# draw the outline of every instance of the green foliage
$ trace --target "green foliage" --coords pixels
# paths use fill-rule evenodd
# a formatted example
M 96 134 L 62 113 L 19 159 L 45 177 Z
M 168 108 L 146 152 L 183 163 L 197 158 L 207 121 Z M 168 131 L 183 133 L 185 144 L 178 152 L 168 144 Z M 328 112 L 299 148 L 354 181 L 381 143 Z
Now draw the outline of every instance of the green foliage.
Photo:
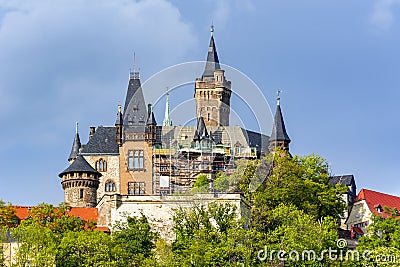
M 394 217 L 384 218 L 380 216 L 372 216 L 372 222 L 368 228 L 368 235 L 361 237 L 357 249 L 361 254 L 366 250 L 370 251 L 370 256 L 369 254 L 370 261 L 362 261 L 362 266 L 394 266 L 395 262 L 389 260 L 385 262 L 378 259 L 383 256 L 387 257 L 391 257 L 399 262 L 400 256 L 400 218 Z M 394 211 L 389 210 L 389 215 Z
M 208 191 L 208 187 L 209 183 L 207 176 L 204 174 L 200 174 L 197 178 L 193 186 L 192 192 L 197 193 L 203 193 Z
M 113 262 L 111 253 L 112 247 L 111 237 L 103 232 L 97 231 L 75 231 L 77 232 L 70 231 L 64 235 L 58 247 L 58 251 L 56 259 L 57 265 L 61 267 L 74 266 L 90 267 L 95 266 L 115 266 L 115 263 Z
M 15 212 L 16 212 L 16 208 L 10 203 L 6 203 L 0 199 L 0 228 L 3 227 L 9 228 L 16 227 L 18 222 L 18 219 Z
M 333 186 L 329 185 L 328 165 L 321 157 L 314 155 L 303 157 L 292 157 L 287 154 L 277 153 L 273 158 L 265 159 L 273 166 L 269 175 L 264 182 L 264 185 L 258 188 L 253 197 L 252 222 L 255 227 L 260 231 L 266 231 L 270 230 L 270 226 L 265 223 L 268 219 L 269 214 L 268 211 L 277 207 L 281 204 L 291 205 L 311 216 L 315 221 L 319 221 L 328 216 L 332 217 L 336 217 L 344 211 L 345 206 L 342 200 L 341 195 L 348 190 L 345 186 Z
M 216 175 L 216 177 L 213 184 L 214 188 L 218 191 L 222 192 L 226 192 L 229 190 L 230 184 L 229 178 L 226 174 L 221 171 L 219 171 Z
M 154 256 L 155 243 L 158 237 L 158 234 L 152 231 L 149 223 L 146 217 L 142 214 L 141 218 L 133 217 L 128 217 L 126 222 L 118 222 L 115 226 L 112 236 L 113 246 L 114 244 L 113 253 L 116 259 L 116 263 L 120 266 L 142 266 L 143 262 L 151 262 Z
M 85 222 L 72 215 L 67 214 L 67 210 L 66 206 L 62 205 L 55 207 L 50 204 L 41 203 L 37 206 L 32 208 L 29 212 L 30 218 L 22 221 L 21 225 L 31 225 L 43 227 L 47 228 L 51 230 L 56 234 L 61 234 L 67 231 L 79 231 L 83 229 Z

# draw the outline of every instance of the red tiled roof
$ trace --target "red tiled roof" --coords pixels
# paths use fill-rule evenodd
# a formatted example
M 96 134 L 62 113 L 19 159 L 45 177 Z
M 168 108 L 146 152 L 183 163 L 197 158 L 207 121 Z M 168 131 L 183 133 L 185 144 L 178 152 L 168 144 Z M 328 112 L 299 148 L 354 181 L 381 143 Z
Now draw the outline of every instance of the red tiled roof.
M 98 216 L 98 209 L 96 208 L 71 207 L 69 211 L 67 211 L 67 214 L 72 215 L 76 217 L 80 217 L 83 220 L 87 222 L 88 221 L 97 222 Z
M 365 200 L 368 206 L 368 207 L 373 214 L 382 216 L 383 217 L 388 217 L 391 215 L 384 213 L 379 213 L 376 209 L 379 205 L 383 208 L 386 206 L 392 208 L 398 208 L 396 209 L 400 211 L 400 197 L 386 194 L 366 189 L 362 189 L 359 193 L 355 201 Z
M 21 206 L 15 206 L 15 209 L 16 215 L 20 220 L 24 220 L 28 218 L 29 216 L 29 212 L 28 212 L 30 208 L 31 207 Z
M 96 208 L 71 207 L 69 211 L 67 211 L 67 214 L 75 216 L 80 218 L 84 221 L 87 222 L 91 221 L 92 222 L 97 222 L 98 216 L 98 209 Z M 29 216 L 29 210 L 33 207 L 21 206 L 15 206 L 16 215 L 20 220 L 24 220 L 28 218 Z

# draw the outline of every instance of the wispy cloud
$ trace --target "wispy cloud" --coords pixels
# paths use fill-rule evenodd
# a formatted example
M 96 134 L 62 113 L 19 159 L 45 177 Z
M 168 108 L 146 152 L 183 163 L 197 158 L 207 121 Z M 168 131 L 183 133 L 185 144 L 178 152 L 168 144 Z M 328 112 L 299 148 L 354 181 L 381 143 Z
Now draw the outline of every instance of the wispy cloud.
M 396 20 L 396 16 L 394 10 L 396 5 L 400 4 L 400 0 L 376 0 L 373 9 L 373 11 L 370 18 L 370 23 L 377 28 L 381 30 L 389 30 L 395 21 Z
M 233 15 L 232 13 L 239 11 L 250 11 L 254 9 L 254 6 L 251 0 L 221 0 L 219 1 L 215 1 L 215 7 L 213 17 L 215 24 L 218 25 L 218 28 L 224 28 Z

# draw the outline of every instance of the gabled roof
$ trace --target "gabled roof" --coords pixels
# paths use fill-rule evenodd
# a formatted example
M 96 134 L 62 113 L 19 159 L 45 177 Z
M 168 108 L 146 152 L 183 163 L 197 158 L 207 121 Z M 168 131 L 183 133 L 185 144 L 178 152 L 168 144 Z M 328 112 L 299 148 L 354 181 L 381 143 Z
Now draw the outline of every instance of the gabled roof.
M 354 184 L 355 184 L 354 176 L 352 175 L 343 175 L 339 176 L 334 176 L 330 177 L 329 184 L 332 186 L 338 184 L 342 185 L 351 186 Z
M 193 140 L 195 141 L 199 141 L 206 138 L 209 138 L 209 136 L 204 120 L 205 119 L 201 116 L 200 116 L 197 121 L 197 127 L 194 136 Z
M 87 144 L 83 148 L 81 154 L 84 155 L 98 154 L 115 155 L 119 155 L 119 148 L 116 139 L 116 127 L 108 127 L 98 126 L 93 136 L 89 140 Z
M 100 173 L 93 168 L 84 158 L 82 155 L 78 155 L 77 157 L 69 167 L 59 174 L 60 179 L 64 174 L 71 173 L 80 172 L 91 173 L 95 174 L 99 177 L 102 176 L 101 173 Z
M 204 72 L 203 73 L 203 77 L 214 77 L 214 71 L 220 69 L 220 66 L 216 48 L 213 36 L 211 36 L 209 47 L 208 49 L 207 60 Z
M 274 123 L 272 133 L 270 138 L 269 141 L 286 141 L 289 143 L 291 141 L 286 131 L 286 130 L 282 113 L 279 102 L 276 109 L 276 111 L 274 121 Z
M 69 156 L 68 161 L 72 160 L 70 159 L 75 159 L 77 156 L 81 147 L 81 143 L 80 139 L 79 134 L 80 133 L 76 132 L 73 143 L 70 155 Z
M 355 202 L 359 201 L 364 200 L 368 206 L 368 207 L 373 214 L 382 216 L 383 217 L 389 217 L 390 215 L 383 212 L 379 213 L 376 208 L 380 205 L 383 209 L 386 206 L 392 208 L 398 208 L 396 209 L 400 211 L 400 197 L 382 193 L 366 189 L 362 189 L 359 193 L 355 201 Z

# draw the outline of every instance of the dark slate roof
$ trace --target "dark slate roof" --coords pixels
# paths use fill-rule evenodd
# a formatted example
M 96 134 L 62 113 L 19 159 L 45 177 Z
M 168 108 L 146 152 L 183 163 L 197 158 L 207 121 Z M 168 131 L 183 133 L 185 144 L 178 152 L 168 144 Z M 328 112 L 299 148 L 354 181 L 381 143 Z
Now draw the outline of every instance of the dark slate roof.
M 332 186 L 338 184 L 342 185 L 351 186 L 355 183 L 354 176 L 352 175 L 343 175 L 339 176 L 335 176 L 331 177 L 330 178 L 329 184 Z
M 78 155 L 76 159 L 74 161 L 69 167 L 59 174 L 59 177 L 62 177 L 64 174 L 78 172 L 92 173 L 98 175 L 98 177 L 102 176 L 101 173 L 100 173 L 93 168 L 84 158 L 82 155 Z
M 205 138 L 209 138 L 209 136 L 204 120 L 202 116 L 200 116 L 197 121 L 197 127 L 194 136 L 194 141 L 200 141 L 200 140 Z
M 291 141 L 286 131 L 286 130 L 282 113 L 280 106 L 281 105 L 277 105 L 272 133 L 271 136 L 269 140 L 272 141 L 285 141 L 289 142 Z
M 146 127 L 141 127 L 146 125 L 146 121 L 148 116 L 142 89 L 139 78 L 130 78 L 125 102 L 125 106 L 123 116 L 123 123 L 127 131 L 134 132 L 141 132 Z
M 207 60 L 204 72 L 203 73 L 203 77 L 214 77 L 214 71 L 221 68 L 220 67 L 220 66 L 216 48 L 213 36 L 211 36 L 211 38 L 208 50 Z
M 151 112 L 151 113 L 148 117 L 147 121 L 147 125 L 157 125 L 157 123 L 153 112 Z
M 70 155 L 69 156 L 68 161 L 76 158 L 82 145 L 80 140 L 79 133 L 76 133 L 74 139 Z
M 85 155 L 96 154 L 119 154 L 119 148 L 116 141 L 116 127 L 108 127 L 98 126 L 94 134 L 89 140 L 82 150 L 81 154 Z

